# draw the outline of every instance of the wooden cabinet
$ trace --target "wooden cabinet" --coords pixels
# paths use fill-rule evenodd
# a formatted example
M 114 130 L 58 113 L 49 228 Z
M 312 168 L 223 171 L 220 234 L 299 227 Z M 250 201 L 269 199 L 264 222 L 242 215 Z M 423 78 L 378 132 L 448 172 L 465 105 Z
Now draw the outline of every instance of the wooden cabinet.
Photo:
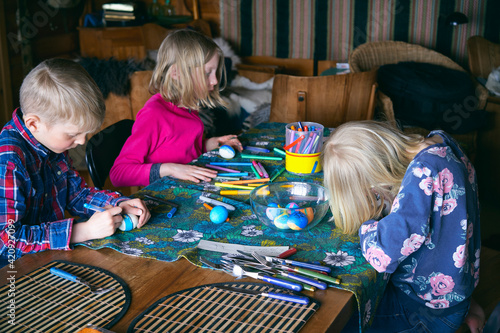
M 146 47 L 142 27 L 124 27 L 102 28 L 87 28 L 79 27 L 80 48 L 80 52 L 83 57 L 96 57 L 100 59 L 106 59 L 112 57 L 121 60 L 132 58 L 139 60 L 146 58 Z
M 122 60 L 134 58 L 137 60 L 141 60 L 145 58 L 148 50 L 157 50 L 166 36 L 175 29 L 187 27 L 188 26 L 209 36 L 212 36 L 210 27 L 206 21 L 200 20 L 196 20 L 186 24 L 174 25 L 169 29 L 154 23 L 148 23 L 141 26 L 127 27 L 85 28 L 87 27 L 79 27 L 80 48 L 80 52 L 83 57 L 96 57 L 100 59 L 107 59 L 112 57 L 118 60 Z

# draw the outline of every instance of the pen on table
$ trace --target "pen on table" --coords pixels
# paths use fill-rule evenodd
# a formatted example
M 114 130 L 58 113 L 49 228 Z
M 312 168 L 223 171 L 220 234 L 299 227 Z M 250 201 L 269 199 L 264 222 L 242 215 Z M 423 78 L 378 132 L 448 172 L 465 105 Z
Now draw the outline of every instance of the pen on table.
M 283 156 L 286 156 L 286 152 L 280 149 L 275 147 L 276 148 L 273 148 L 274 151 L 279 154 Z
M 259 179 L 262 178 L 259 174 L 258 170 L 257 170 L 253 164 L 253 162 L 251 166 L 253 173 L 254 171 L 255 176 Z
M 250 166 L 253 165 L 249 162 L 210 162 L 210 165 L 228 166 Z
M 230 176 L 240 177 L 244 177 L 248 176 L 248 172 L 241 172 L 237 173 L 218 173 L 218 176 L 228 176 L 232 177 Z
M 253 183 L 261 183 L 268 182 L 269 180 L 269 178 L 258 178 L 260 179 L 255 179 L 243 180 L 231 181 L 225 182 L 223 183 L 230 184 L 241 185 Z
M 220 193 L 220 195 L 249 195 L 251 191 L 252 190 L 222 190 L 218 193 Z
M 270 160 L 283 160 L 283 158 L 281 157 L 267 156 L 257 155 L 245 154 L 241 154 L 241 158 L 257 159 Z M 251 163 L 250 164 L 251 166 Z
M 256 170 L 261 178 L 265 176 L 264 175 L 261 169 L 260 168 L 259 164 L 254 160 L 252 160 L 252 165 Z
M 265 178 L 269 178 L 269 175 L 263 166 L 259 161 L 258 163 L 257 163 L 263 174 L 264 179 Z
M 199 199 L 202 201 L 210 203 L 214 205 L 218 205 L 223 206 L 227 209 L 230 210 L 235 210 L 235 207 L 229 204 L 222 202 L 218 200 L 213 199 L 202 195 L 200 195 Z
M 214 179 L 214 180 L 225 181 L 237 181 L 241 179 L 240 177 L 233 177 L 221 176 L 217 175 Z
M 277 171 L 275 175 L 270 179 L 270 182 L 274 181 L 284 170 L 285 172 L 286 167 L 282 167 L 281 169 Z
M 163 203 L 172 206 L 172 209 L 167 213 L 167 217 L 170 218 L 172 218 L 179 206 L 179 205 L 174 202 L 167 200 L 159 198 L 146 194 L 144 196 L 149 199 L 159 203 Z
M 236 188 L 237 189 L 252 190 L 253 188 L 253 187 L 241 185 L 228 184 L 217 182 L 215 182 L 214 185 L 218 187 Z
M 224 171 L 232 173 L 241 173 L 239 172 L 241 171 L 237 170 L 226 168 L 219 166 L 207 164 L 206 163 L 205 167 L 222 171 Z
M 248 150 L 258 152 L 269 153 L 270 151 L 269 149 L 257 147 L 248 146 L 244 146 L 244 150 Z

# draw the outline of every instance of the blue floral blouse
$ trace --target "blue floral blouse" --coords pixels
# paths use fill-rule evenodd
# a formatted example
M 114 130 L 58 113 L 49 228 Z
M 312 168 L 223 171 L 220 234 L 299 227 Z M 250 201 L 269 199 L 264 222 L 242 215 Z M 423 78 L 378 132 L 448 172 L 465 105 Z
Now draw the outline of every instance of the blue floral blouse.
M 479 280 L 480 231 L 479 205 L 476 176 L 474 168 L 455 140 L 442 131 L 432 131 L 429 136 L 438 135 L 442 137 L 443 143 L 432 145 L 418 153 L 408 167 L 398 194 L 394 200 L 389 214 L 378 221 L 372 220 L 365 222 L 359 230 L 361 246 L 364 256 L 378 272 L 392 273 L 391 282 L 409 297 L 430 308 L 437 309 L 449 308 L 470 297 Z

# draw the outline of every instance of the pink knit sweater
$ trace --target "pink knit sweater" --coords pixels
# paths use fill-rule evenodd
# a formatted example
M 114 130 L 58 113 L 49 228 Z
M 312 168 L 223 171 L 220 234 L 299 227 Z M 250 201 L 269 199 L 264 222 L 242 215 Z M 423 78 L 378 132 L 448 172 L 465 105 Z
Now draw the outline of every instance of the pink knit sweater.
M 159 93 L 150 98 L 138 113 L 130 136 L 123 147 L 110 172 L 110 180 L 114 186 L 145 186 L 149 184 L 150 171 L 153 164 L 160 163 L 172 163 L 187 164 L 201 155 L 204 151 L 203 142 L 203 134 L 204 126 L 197 111 L 179 107 L 170 102 L 165 101 Z

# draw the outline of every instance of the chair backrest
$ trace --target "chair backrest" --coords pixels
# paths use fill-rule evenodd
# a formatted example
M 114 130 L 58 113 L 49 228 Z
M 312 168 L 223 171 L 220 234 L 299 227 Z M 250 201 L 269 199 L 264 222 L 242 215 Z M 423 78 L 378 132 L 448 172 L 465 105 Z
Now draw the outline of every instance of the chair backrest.
M 87 145 L 85 157 L 90 176 L 93 182 L 95 187 L 102 189 L 116 158 L 117 158 L 125 142 L 131 133 L 134 121 L 130 119 L 124 119 L 102 130 L 90 138 Z
M 374 103 L 376 91 L 376 70 L 367 72 L 327 76 L 294 76 L 278 74 L 274 80 L 272 94 L 270 121 L 284 122 L 288 123 L 298 121 L 310 121 L 319 123 L 327 127 L 335 127 L 347 121 L 373 119 Z
M 492 70 L 500 66 L 500 44 L 493 43 L 480 36 L 472 36 L 467 41 L 467 47 L 469 64 L 469 68 L 471 72 L 475 77 L 488 78 L 488 77 Z
M 409 61 L 430 63 L 461 71 L 465 71 L 465 69 L 448 57 L 438 52 L 419 45 L 398 41 L 380 41 L 376 42 L 370 42 L 362 44 L 352 51 L 348 60 L 351 72 L 361 72 L 375 69 L 383 65 Z

